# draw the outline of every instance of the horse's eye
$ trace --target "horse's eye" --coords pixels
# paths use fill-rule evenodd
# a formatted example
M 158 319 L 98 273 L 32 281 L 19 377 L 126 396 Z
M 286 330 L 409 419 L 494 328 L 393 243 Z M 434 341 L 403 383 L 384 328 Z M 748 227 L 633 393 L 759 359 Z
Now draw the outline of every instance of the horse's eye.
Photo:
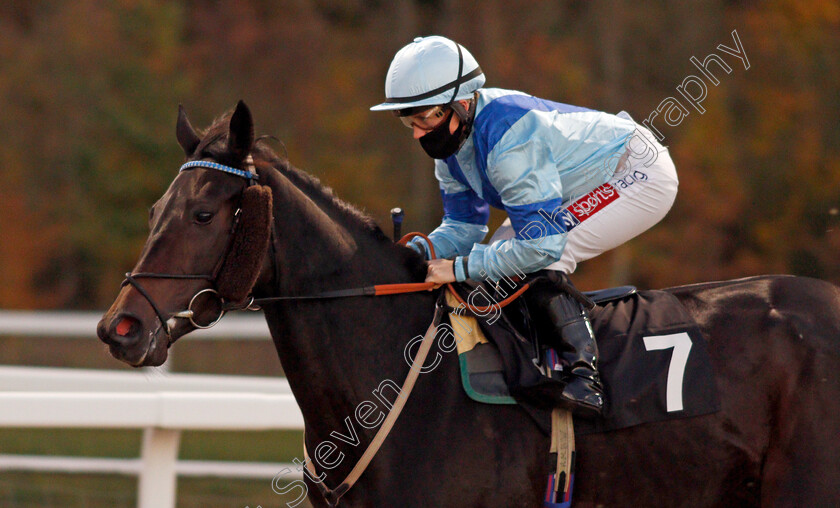
M 213 217 L 213 213 L 211 212 L 200 211 L 195 213 L 194 218 L 195 223 L 202 225 L 208 224 L 212 221 Z

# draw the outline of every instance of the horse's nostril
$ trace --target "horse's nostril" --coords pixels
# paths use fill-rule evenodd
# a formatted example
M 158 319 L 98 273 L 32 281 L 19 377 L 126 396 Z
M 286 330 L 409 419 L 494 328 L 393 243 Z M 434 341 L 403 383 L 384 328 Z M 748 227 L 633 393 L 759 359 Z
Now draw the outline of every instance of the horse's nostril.
M 120 317 L 114 329 L 117 335 L 123 337 L 129 337 L 135 335 L 138 330 L 139 330 L 140 324 L 139 320 L 130 316 L 125 315 Z

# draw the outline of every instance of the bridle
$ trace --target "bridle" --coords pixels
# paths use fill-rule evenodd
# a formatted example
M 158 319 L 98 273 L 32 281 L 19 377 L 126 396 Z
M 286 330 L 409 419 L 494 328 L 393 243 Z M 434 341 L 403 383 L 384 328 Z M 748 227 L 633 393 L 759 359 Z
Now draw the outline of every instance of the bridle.
M 213 287 L 200 290 L 191 298 L 186 310 L 173 313 L 172 318 L 188 319 L 195 328 L 201 329 L 210 328 L 219 322 L 227 311 L 231 309 L 216 289 L 216 283 L 221 269 L 230 253 L 233 242 L 241 217 L 242 196 L 246 188 L 256 184 L 260 177 L 256 172 L 252 156 L 248 155 L 244 160 L 245 169 L 236 168 L 211 161 L 199 160 L 187 162 L 180 167 L 179 173 L 196 168 L 212 169 L 234 175 L 246 179 L 246 184 L 240 194 L 239 201 L 224 250 L 212 273 L 208 274 L 179 274 L 148 272 L 127 273 L 121 287 L 129 285 L 136 289 L 149 303 L 159 320 L 170 342 L 172 337 L 169 322 L 152 297 L 140 283 L 137 279 L 207 280 Z M 204 294 L 214 296 L 219 300 L 219 315 L 207 323 L 200 323 L 195 320 L 196 311 L 192 309 L 200 296 Z M 239 309 L 252 308 L 253 298 L 243 306 L 235 307 Z

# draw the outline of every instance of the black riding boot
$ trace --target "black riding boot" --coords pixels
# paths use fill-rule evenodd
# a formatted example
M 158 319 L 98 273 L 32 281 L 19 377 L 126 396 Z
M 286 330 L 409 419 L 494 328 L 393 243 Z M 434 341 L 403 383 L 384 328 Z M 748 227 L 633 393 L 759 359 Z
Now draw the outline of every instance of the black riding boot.
M 597 370 L 598 350 L 588 313 L 575 299 L 564 291 L 551 297 L 545 306 L 548 316 L 556 329 L 556 337 L 560 338 L 560 344 L 555 345 L 564 362 L 564 381 L 567 383 L 563 391 L 563 395 L 570 405 L 574 415 L 584 417 L 595 417 L 601 414 L 604 404 L 604 393 Z

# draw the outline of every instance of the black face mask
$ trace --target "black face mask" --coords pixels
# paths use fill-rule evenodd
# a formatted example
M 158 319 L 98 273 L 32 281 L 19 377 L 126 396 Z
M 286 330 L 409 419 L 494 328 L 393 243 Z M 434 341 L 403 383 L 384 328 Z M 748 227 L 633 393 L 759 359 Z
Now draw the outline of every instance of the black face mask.
M 450 122 L 455 110 L 451 110 L 448 116 L 436 127 L 423 136 L 419 138 L 420 143 L 425 152 L 434 159 L 445 159 L 456 153 L 463 143 L 471 130 L 466 126 L 469 122 L 462 120 L 459 126 L 454 133 L 450 133 L 449 128 Z

